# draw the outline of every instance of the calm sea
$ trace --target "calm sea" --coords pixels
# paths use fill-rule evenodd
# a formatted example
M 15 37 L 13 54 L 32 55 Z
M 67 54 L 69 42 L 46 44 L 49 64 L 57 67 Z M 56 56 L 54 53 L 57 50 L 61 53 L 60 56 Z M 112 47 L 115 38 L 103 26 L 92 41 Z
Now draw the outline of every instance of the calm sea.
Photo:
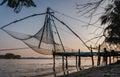
M 67 74 L 73 72 L 78 71 L 75 66 L 75 64 L 76 64 L 74 59 L 70 59 L 68 62 L 69 66 L 67 70 L 65 69 L 63 70 L 61 65 L 62 65 L 61 61 L 62 63 L 61 59 L 56 59 L 56 69 L 54 70 L 52 69 L 53 65 L 53 59 L 0 59 L 0 77 L 55 77 L 61 75 Z M 89 57 L 89 59 L 84 58 L 83 60 L 82 58 L 82 65 L 91 65 L 91 61 Z

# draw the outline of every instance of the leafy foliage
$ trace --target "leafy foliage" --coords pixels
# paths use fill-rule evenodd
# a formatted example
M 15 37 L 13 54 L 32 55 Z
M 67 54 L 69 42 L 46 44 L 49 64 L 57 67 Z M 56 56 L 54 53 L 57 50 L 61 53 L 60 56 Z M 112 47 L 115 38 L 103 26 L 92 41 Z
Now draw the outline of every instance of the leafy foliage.
M 14 12 L 19 13 L 21 10 L 23 6 L 28 7 L 36 7 L 36 4 L 31 0 L 3 0 L 0 4 L 0 6 L 4 4 L 7 4 L 7 6 L 15 10 L 14 11 Z
M 106 40 L 105 38 L 106 42 L 118 44 L 120 44 L 120 1 L 118 0 L 114 0 L 113 3 L 114 4 L 110 4 L 105 8 L 105 12 L 104 15 L 103 15 L 100 17 L 101 21 L 101 25 L 107 24 L 109 25 L 105 28 L 104 35 L 106 36 Z

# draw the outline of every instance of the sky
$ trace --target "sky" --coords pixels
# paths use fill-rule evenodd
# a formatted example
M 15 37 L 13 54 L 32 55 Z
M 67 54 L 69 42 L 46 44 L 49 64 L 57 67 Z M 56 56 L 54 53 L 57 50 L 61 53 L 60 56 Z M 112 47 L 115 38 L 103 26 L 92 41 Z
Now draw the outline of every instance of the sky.
M 46 11 L 47 7 L 49 7 L 54 10 L 64 14 L 78 19 L 85 22 L 89 22 L 89 17 L 87 16 L 81 16 L 81 14 L 77 12 L 80 11 L 76 9 L 76 4 L 83 4 L 87 2 L 89 0 L 33 0 L 37 6 L 37 7 L 34 8 L 34 7 L 29 8 L 23 7 L 19 14 L 18 12 L 17 14 L 12 11 L 14 10 L 10 8 L 5 5 L 4 6 L 0 6 L 0 27 L 1 27 L 6 24 L 19 19 L 33 14 L 40 13 L 44 13 Z M 85 41 L 89 40 L 91 38 L 96 36 L 101 30 L 95 31 L 97 27 L 91 26 L 85 26 L 86 24 L 82 22 L 78 21 L 72 19 L 59 14 L 55 14 L 55 15 L 67 24 L 68 24 L 70 28 L 71 28 Z M 13 24 L 7 27 L 7 29 L 23 33 L 30 34 L 34 34 L 36 32 L 43 26 L 44 16 L 38 16 L 22 21 L 21 21 L 15 24 Z M 4 31 L 0 30 L 0 49 L 4 49 L 17 48 L 26 47 L 26 45 L 22 42 L 19 40 L 13 38 L 6 33 Z M 17 54 L 19 54 L 23 56 L 42 57 L 45 55 L 39 54 L 30 49 L 24 49 L 26 50 L 22 50 L 6 51 L 0 51 L 0 54 L 4 54 L 10 52 Z M 67 43 L 69 42 L 68 46 L 70 46 L 76 49 L 80 49 L 79 48 L 82 50 L 87 51 L 87 50 L 83 44 L 82 44 L 80 40 L 76 39 L 76 40 L 71 38 L 71 40 L 69 37 L 70 41 L 64 41 Z M 92 20 L 93 22 L 97 20 L 99 16 L 95 16 Z M 61 33 L 64 38 L 68 38 L 65 36 L 63 31 L 63 35 L 61 31 Z M 99 10 L 99 12 L 102 12 L 102 10 Z M 96 26 L 100 26 L 100 24 L 99 24 Z M 60 27 L 60 26 L 61 25 L 57 26 Z

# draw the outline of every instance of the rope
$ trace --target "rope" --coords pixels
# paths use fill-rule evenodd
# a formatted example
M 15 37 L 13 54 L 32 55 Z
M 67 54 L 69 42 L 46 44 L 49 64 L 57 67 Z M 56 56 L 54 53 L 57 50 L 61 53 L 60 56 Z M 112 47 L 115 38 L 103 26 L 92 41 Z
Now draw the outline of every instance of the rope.
M 2 29 L 14 23 L 16 23 L 23 20 L 28 19 L 28 18 L 40 15 L 43 15 L 47 13 L 41 13 L 39 14 L 35 14 L 22 18 L 18 20 L 16 20 L 3 26 L 0 28 L 1 29 Z
M 58 18 L 51 14 L 51 16 L 55 18 L 57 20 L 68 28 L 75 36 L 79 38 L 84 45 L 90 50 L 89 46 L 87 46 L 85 42 L 81 39 L 81 37 L 74 32 L 69 26 L 62 21 L 58 19 Z
M 96 26 L 94 27 L 99 27 L 95 25 L 93 24 L 95 23 L 91 24 L 88 22 L 83 21 L 74 17 L 67 15 L 58 11 L 51 9 L 53 11 L 64 16 L 72 19 L 86 24 Z

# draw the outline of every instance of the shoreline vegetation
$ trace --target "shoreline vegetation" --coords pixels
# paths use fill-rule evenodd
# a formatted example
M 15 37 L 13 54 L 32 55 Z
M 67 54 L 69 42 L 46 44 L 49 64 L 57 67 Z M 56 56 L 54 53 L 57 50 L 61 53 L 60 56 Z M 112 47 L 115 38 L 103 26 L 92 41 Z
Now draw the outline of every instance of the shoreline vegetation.
M 75 72 L 65 75 L 57 76 L 60 77 L 120 77 L 120 70 L 119 72 L 120 68 L 120 60 L 118 60 L 118 61 L 112 64 L 104 66 L 94 67 L 89 68 L 84 70 L 78 71 L 80 72 Z
M 4 55 L 0 55 L 0 59 L 21 59 L 21 56 L 20 55 L 16 55 L 12 53 L 7 53 Z
M 0 59 L 54 59 L 51 57 L 23 57 L 20 55 L 16 55 L 12 53 L 7 53 L 4 55 L 0 55 Z M 59 59 L 61 58 L 57 58 L 55 59 Z

